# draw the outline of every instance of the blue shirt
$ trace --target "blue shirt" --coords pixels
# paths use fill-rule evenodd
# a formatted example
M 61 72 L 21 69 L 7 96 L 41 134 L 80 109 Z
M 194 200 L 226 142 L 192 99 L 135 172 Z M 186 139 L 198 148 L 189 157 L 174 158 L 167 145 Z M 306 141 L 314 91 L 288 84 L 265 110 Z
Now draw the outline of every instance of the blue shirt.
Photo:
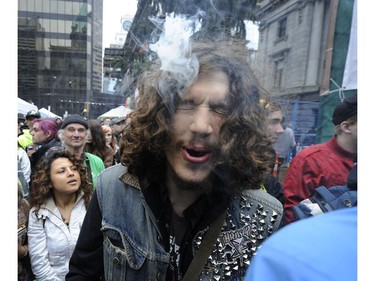
M 268 239 L 266 240 L 253 258 L 247 272 L 245 281 L 285 281 L 352 281 L 357 280 L 357 207 L 338 210 L 295 222 L 281 229 Z

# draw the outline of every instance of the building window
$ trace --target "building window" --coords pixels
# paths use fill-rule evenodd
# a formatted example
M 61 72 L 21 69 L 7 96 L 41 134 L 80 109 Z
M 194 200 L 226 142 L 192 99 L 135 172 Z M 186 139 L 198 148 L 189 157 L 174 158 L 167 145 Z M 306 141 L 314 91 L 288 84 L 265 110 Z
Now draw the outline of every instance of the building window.
M 284 72 L 285 66 L 285 61 L 284 57 L 280 57 L 274 61 L 275 72 L 274 73 L 274 86 L 279 87 L 281 87 L 283 83 Z
M 278 32 L 278 39 L 280 39 L 286 37 L 286 30 L 287 18 L 284 18 L 279 21 Z

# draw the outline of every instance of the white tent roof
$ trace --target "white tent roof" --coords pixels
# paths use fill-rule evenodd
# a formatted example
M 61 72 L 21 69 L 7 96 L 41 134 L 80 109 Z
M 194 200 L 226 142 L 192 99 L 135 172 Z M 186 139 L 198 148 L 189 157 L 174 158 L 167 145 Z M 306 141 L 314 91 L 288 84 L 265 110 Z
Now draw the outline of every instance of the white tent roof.
M 48 118 L 59 118 L 63 119 L 61 117 L 48 110 L 43 107 L 44 108 L 39 109 L 40 114 L 41 112 L 41 117 Z
M 25 115 L 31 110 L 38 110 L 38 107 L 30 103 L 29 103 L 18 97 L 18 113 L 24 114 Z
M 124 117 L 130 113 L 132 112 L 132 110 L 122 105 L 120 106 L 115 108 L 99 116 L 99 118 L 103 118 L 110 117 L 108 118 L 120 117 Z

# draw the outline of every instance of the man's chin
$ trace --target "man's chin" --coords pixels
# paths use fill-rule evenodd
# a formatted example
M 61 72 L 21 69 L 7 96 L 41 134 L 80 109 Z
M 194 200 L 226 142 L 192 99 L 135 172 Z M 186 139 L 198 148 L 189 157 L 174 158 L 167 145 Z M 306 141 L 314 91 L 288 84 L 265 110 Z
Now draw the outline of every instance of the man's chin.
M 179 175 L 175 173 L 173 173 L 173 179 L 176 184 L 180 189 L 185 190 L 198 190 L 207 192 L 207 191 L 211 190 L 211 188 L 213 180 L 213 176 L 211 173 L 204 175 L 193 175 L 188 177 L 185 175 Z

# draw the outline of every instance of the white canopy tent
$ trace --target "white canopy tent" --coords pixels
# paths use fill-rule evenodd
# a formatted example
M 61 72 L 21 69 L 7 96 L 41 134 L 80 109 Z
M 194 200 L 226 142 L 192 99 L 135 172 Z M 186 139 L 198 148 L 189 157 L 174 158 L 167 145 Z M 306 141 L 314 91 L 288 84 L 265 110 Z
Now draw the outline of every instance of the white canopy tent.
M 109 118 L 120 117 L 124 117 L 130 113 L 132 112 L 132 110 L 128 108 L 123 105 L 121 105 L 99 116 L 101 119 L 109 117 Z
M 39 109 L 39 111 L 41 115 L 41 117 L 46 118 L 59 118 L 63 119 L 61 117 L 48 110 L 43 107 L 44 108 Z
M 18 97 L 18 113 L 20 113 L 24 115 L 28 114 L 26 113 L 32 110 L 38 110 L 38 107 L 30 103 L 29 103 Z

